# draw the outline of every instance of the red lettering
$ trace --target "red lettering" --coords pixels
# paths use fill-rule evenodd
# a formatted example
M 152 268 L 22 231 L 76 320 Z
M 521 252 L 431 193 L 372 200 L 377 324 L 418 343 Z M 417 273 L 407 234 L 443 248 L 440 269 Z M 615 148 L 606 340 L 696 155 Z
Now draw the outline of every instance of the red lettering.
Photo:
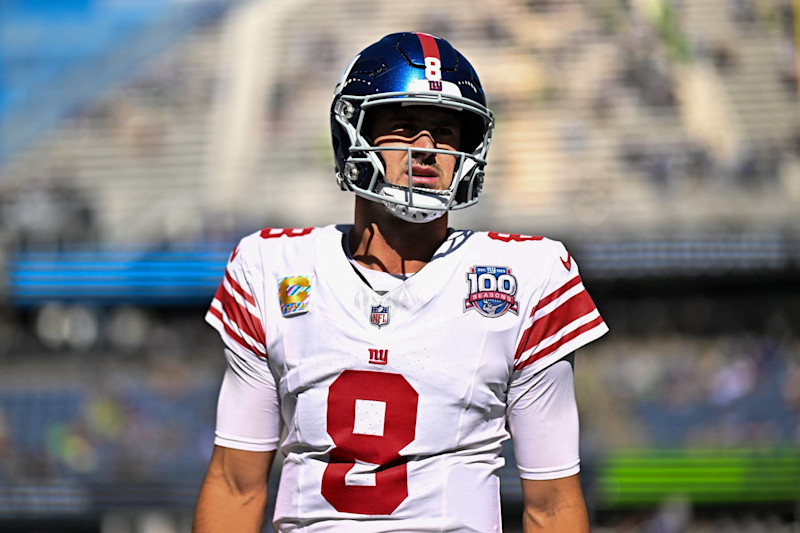
M 266 228 L 261 230 L 260 236 L 265 239 L 275 238 L 284 236 L 291 237 L 303 236 L 308 234 L 316 228 L 313 227 L 309 227 L 305 228 Z
M 536 241 L 544 239 L 542 236 L 535 236 L 519 234 L 502 233 L 494 232 L 488 232 L 488 235 L 491 239 L 498 240 L 505 242 L 509 242 L 513 241 L 517 242 L 530 241 Z

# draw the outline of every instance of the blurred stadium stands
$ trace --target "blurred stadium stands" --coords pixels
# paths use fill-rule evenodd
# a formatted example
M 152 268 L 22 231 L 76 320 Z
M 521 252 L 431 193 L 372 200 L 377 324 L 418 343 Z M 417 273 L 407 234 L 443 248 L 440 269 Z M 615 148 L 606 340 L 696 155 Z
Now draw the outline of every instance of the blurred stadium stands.
M 582 417 L 583 479 L 596 531 L 793 531 L 800 526 L 800 140 L 794 12 L 790 0 L 483 0 L 427 2 L 276 0 L 229 2 L 218 0 L 8 0 L 0 5 L 0 420 L 0 531 L 185 531 L 211 446 L 215 398 L 223 364 L 218 342 L 201 320 L 236 238 L 265 226 L 301 227 L 350 219 L 352 206 L 333 181 L 327 113 L 333 86 L 353 53 L 388 32 L 410 29 L 442 35 L 464 52 L 478 69 L 498 120 L 484 196 L 477 207 L 452 216 L 453 225 L 546 235 L 566 241 L 613 334 L 578 355 L 575 374 Z M 518 526 L 519 484 L 511 464 L 502 473 L 509 531 Z

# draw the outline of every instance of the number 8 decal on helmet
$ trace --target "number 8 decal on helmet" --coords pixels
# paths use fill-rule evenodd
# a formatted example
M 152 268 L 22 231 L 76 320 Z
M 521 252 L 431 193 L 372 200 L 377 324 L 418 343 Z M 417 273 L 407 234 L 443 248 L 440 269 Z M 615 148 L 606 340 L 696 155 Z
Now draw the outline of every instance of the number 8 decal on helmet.
M 426 65 L 425 75 L 426 79 L 432 81 L 441 81 L 441 61 L 436 57 L 425 57 L 425 67 Z
M 369 515 L 390 514 L 408 497 L 407 460 L 398 453 L 415 439 L 418 394 L 402 375 L 368 371 L 345 370 L 330 386 L 328 398 L 327 431 L 337 446 L 330 451 L 330 460 L 322 478 L 322 495 L 337 511 Z M 366 465 L 369 472 L 356 474 L 357 465 Z

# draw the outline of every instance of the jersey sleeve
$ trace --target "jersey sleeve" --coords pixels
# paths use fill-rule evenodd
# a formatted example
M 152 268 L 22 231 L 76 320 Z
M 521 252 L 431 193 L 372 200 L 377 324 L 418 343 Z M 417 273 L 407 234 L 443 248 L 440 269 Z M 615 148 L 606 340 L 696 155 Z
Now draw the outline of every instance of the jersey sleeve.
M 507 415 L 509 431 L 511 435 L 517 467 L 521 478 L 537 480 L 555 479 L 577 474 L 580 469 L 579 446 L 579 426 L 577 406 L 575 400 L 572 361 L 563 359 L 537 373 L 524 371 L 520 379 L 509 389 Z
M 245 261 L 244 241 L 238 245 L 231 255 L 222 280 L 204 320 L 217 330 L 227 348 L 241 357 L 267 357 L 265 334 L 262 309 L 256 299 L 258 280 L 254 278 Z
M 268 451 L 276 449 L 279 443 L 281 426 L 280 417 L 280 405 L 275 378 L 269 369 L 267 361 L 252 356 L 242 357 L 227 349 L 225 353 L 228 364 L 223 380 L 218 400 L 215 445 L 249 451 Z
M 225 346 L 227 365 L 218 400 L 215 445 L 250 451 L 269 451 L 277 448 L 280 435 L 280 406 L 275 379 L 269 367 L 267 356 L 263 308 L 259 301 L 262 273 L 255 255 L 245 239 L 234 250 L 226 266 L 225 273 L 205 318 L 208 323 L 218 331 Z
M 554 246 L 552 261 L 542 289 L 537 293 L 537 299 L 529 304 L 529 311 L 522 328 L 522 332 L 518 340 L 514 360 L 514 370 L 519 371 L 528 367 L 535 372 L 540 370 L 605 334 L 609 330 L 585 288 L 579 274 L 577 264 L 563 245 L 556 242 Z

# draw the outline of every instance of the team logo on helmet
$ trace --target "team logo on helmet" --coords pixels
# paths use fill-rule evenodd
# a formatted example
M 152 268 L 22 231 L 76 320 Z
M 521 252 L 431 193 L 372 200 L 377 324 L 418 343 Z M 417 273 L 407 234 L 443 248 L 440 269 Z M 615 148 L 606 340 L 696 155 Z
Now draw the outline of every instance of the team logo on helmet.
M 492 318 L 499 317 L 509 311 L 518 315 L 518 303 L 515 297 L 517 289 L 517 282 L 510 269 L 505 267 L 489 266 L 474 266 L 467 274 L 467 279 L 469 286 L 469 293 L 465 301 L 464 312 L 474 309 L 484 316 Z

